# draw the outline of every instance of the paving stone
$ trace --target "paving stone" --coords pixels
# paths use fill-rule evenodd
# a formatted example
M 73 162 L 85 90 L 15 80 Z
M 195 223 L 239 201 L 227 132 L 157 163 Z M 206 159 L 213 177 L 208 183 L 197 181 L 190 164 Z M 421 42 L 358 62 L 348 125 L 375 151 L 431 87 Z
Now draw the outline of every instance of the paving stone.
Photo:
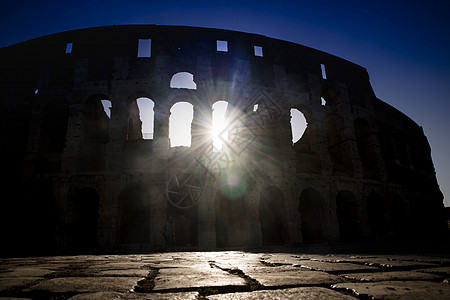
M 372 293 L 376 298 L 397 299 L 414 299 L 426 296 L 427 300 L 441 297 L 446 294 L 450 285 L 450 267 L 446 261 L 447 257 L 404 255 L 297 254 L 289 253 L 247 253 L 240 251 L 220 251 L 216 252 L 188 252 L 160 253 L 141 255 L 87 255 L 79 256 L 0 259 L 0 296 L 22 296 L 26 297 L 38 292 L 59 295 L 77 294 L 73 299 L 178 299 L 196 299 L 198 292 L 186 293 L 182 291 L 199 291 L 203 294 L 219 292 L 228 294 L 208 295 L 212 299 L 222 299 L 226 295 L 237 299 L 286 298 L 292 293 L 291 298 L 300 299 L 308 297 L 308 289 L 312 289 L 310 295 L 317 295 L 312 299 L 339 299 L 346 295 L 338 291 L 320 287 L 334 285 L 347 289 L 346 284 L 353 284 L 357 292 L 369 295 L 366 290 Z M 141 289 L 150 293 L 130 292 L 140 280 L 152 273 L 151 267 L 158 269 L 155 279 L 147 278 L 148 287 Z M 256 282 L 252 283 L 251 278 L 271 290 L 261 290 L 256 292 L 242 293 L 250 286 L 260 287 Z M 329 273 L 342 274 L 337 276 Z M 153 281 L 155 285 L 152 291 Z
M 301 287 L 299 288 L 293 288 L 274 290 L 260 291 L 237 293 L 233 293 L 223 294 L 208 296 L 208 299 L 214 300 L 227 299 L 253 299 L 257 300 L 262 299 L 323 299 L 348 300 L 355 300 L 355 298 L 341 293 L 324 288 L 318 287 Z
M 313 285 L 331 284 L 345 281 L 338 276 L 325 273 L 326 272 L 305 270 L 300 268 L 285 266 L 280 266 L 278 267 L 271 267 L 249 268 L 242 270 L 245 274 L 256 280 L 261 284 L 267 287 L 285 286 L 306 285 L 315 284 Z
M 398 300 L 408 300 L 412 299 L 419 300 L 428 300 L 432 299 L 437 300 L 446 300 L 450 299 L 450 286 L 442 283 L 423 281 L 384 281 L 386 282 L 366 283 L 342 283 L 333 285 L 333 288 L 351 291 L 361 298 L 365 298 L 370 297 L 375 299 Z
M 246 259 L 236 260 L 225 260 L 220 258 L 213 261 L 209 261 L 209 263 L 211 263 L 223 269 L 239 269 L 241 270 L 245 268 L 249 268 L 254 267 L 252 268 L 262 267 L 264 266 L 259 258 L 244 260 Z
M 40 280 L 42 280 L 42 278 L 36 277 L 10 277 L 8 278 L 0 278 L 0 292 L 6 291 L 11 289 L 30 285 L 36 283 Z
M 98 268 L 105 269 L 123 270 L 130 269 L 137 269 L 141 268 L 145 266 L 145 263 L 129 262 L 113 262 L 111 263 L 107 263 L 99 265 L 99 264 L 88 266 L 88 269 L 100 269 Z
M 77 293 L 92 292 L 109 291 L 126 292 L 132 289 L 142 277 L 66 277 L 62 278 L 55 278 L 43 281 L 24 290 L 25 292 L 38 291 L 45 291 L 53 293 Z
M 20 266 L 8 272 L 6 272 L 0 273 L 0 278 L 5 277 L 42 277 L 51 273 L 55 272 L 54 270 L 50 270 L 46 267 L 38 266 Z
M 449 276 L 450 274 L 450 267 L 438 267 L 436 268 L 419 269 L 415 271 L 422 272 L 436 274 L 441 275 L 445 275 Z
M 169 260 L 157 260 L 159 261 L 155 261 L 146 263 L 146 267 L 147 266 L 160 269 L 161 268 L 188 268 L 192 266 L 193 265 L 203 265 L 207 264 L 207 261 L 200 261 L 193 262 L 195 261 Z
M 345 272 L 362 271 L 375 270 L 379 270 L 379 268 L 370 266 L 356 264 L 348 263 L 335 263 L 319 261 L 301 261 L 297 266 L 308 269 L 329 272 L 333 272 L 340 273 Z
M 79 294 L 68 299 L 75 300 L 98 300 L 121 299 L 146 299 L 151 300 L 155 299 L 170 300 L 193 300 L 198 299 L 198 292 L 165 293 L 129 293 L 107 292 L 99 292 L 95 293 L 91 293 Z
M 144 277 L 148 275 L 149 274 L 149 270 L 141 269 L 130 269 L 128 270 L 102 270 L 97 273 L 96 276 L 100 276 L 100 277 L 104 276 L 111 277 L 109 276 L 122 277 L 122 276 L 129 277 Z
M 433 267 L 437 267 L 438 265 L 430 263 L 414 261 L 396 260 L 387 259 L 383 258 L 359 257 L 351 257 L 347 258 L 342 258 L 341 262 L 347 262 L 352 263 L 363 264 L 377 267 L 394 269 L 413 269 Z
M 386 255 L 384 256 L 380 256 L 378 257 L 388 259 L 395 260 L 399 260 L 408 261 L 421 262 L 434 264 L 443 265 L 449 265 L 450 263 L 450 257 L 441 256 L 419 255 Z
M 281 265 L 290 265 L 297 264 L 302 260 L 308 260 L 311 258 L 302 258 L 295 256 L 291 254 L 266 254 L 261 257 L 261 260 L 270 264 Z
M 314 261 L 343 263 L 353 263 L 364 264 L 368 261 L 372 259 L 379 259 L 379 257 L 375 256 L 367 256 L 347 255 L 314 255 L 313 257 L 312 255 L 310 260 Z
M 423 273 L 412 271 L 393 271 L 389 272 L 362 273 L 342 274 L 340 275 L 348 279 L 362 281 L 382 281 L 403 280 L 428 280 L 432 281 L 442 278 L 441 276 L 435 274 Z
M 316 260 L 323 261 L 321 260 L 327 261 L 327 259 L 329 259 L 326 255 L 302 254 L 295 255 L 291 254 L 268 254 L 262 257 L 262 258 L 265 262 L 270 263 L 277 265 L 296 265 L 301 263 L 305 261 Z
M 158 274 L 155 279 L 155 286 L 153 291 L 170 290 L 183 288 L 225 286 L 245 286 L 246 284 L 243 278 L 229 274 L 219 269 L 210 267 L 208 264 L 204 264 L 202 267 L 182 268 L 178 268 L 160 269 Z

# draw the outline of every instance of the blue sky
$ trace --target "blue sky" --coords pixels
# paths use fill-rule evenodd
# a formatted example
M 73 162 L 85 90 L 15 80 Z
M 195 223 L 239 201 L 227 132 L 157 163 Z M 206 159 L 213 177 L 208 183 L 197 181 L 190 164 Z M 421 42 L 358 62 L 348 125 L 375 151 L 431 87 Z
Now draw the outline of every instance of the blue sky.
M 446 197 L 445 204 L 450 206 L 450 63 L 450 1 L 446 0 L 410 1 L 399 0 L 393 1 L 345 1 L 315 0 L 307 1 L 148 1 L 41 1 L 3 1 L 0 5 L 0 48 L 40 36 L 68 30 L 107 25 L 136 24 L 181 25 L 220 28 L 261 34 L 266 36 L 294 42 L 327 52 L 361 65 L 367 69 L 377 97 L 399 109 L 423 127 L 430 144 L 440 187 Z

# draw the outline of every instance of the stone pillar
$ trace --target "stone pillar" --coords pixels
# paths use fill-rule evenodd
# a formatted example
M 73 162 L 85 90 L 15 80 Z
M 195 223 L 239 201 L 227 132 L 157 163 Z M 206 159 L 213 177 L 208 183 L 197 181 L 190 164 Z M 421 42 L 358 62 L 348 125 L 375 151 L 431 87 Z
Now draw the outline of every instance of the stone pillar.
M 167 156 L 167 152 L 169 148 L 169 122 L 170 108 L 165 98 L 161 96 L 154 100 L 155 105 L 154 108 L 154 124 L 153 147 L 153 153 L 157 156 L 162 158 Z
M 209 250 L 214 249 L 216 245 L 215 217 L 215 197 L 216 191 L 215 187 L 216 183 L 215 179 L 211 176 L 206 176 L 204 188 L 200 199 L 198 203 L 198 247 L 202 250 Z
M 156 181 L 154 187 L 150 189 L 151 196 L 150 229 L 150 247 L 156 250 L 164 249 L 165 244 L 165 239 L 163 234 L 164 230 L 164 227 L 168 217 L 167 214 L 167 205 L 168 205 L 165 193 L 165 179 L 163 178 Z
M 256 248 L 262 246 L 262 238 L 261 225 L 259 217 L 259 210 L 260 194 L 259 190 L 256 186 L 249 186 L 250 182 L 247 182 L 247 190 L 245 196 L 246 206 L 245 204 L 246 211 L 241 213 L 241 215 L 245 216 L 244 221 L 244 227 L 245 231 L 244 238 L 244 246 L 247 248 Z
M 128 122 L 128 107 L 126 101 L 119 101 L 124 98 L 118 95 L 114 95 L 111 99 L 112 104 L 109 131 L 110 140 L 107 146 L 107 167 L 109 171 L 118 171 L 122 169 L 123 145 L 126 138 Z
M 191 144 L 191 148 L 196 152 L 203 152 L 211 150 L 212 138 L 212 109 L 209 105 L 209 101 L 204 101 L 207 103 L 197 103 L 194 107 L 193 119 L 191 129 L 191 137 L 192 135 Z
M 301 220 L 299 210 L 299 201 L 297 196 L 296 198 L 295 187 L 295 182 L 284 192 L 285 200 L 285 207 L 284 205 L 286 216 L 287 222 L 284 224 L 287 224 L 287 241 L 288 245 L 294 246 L 300 244 L 303 240 L 301 224 Z
M 83 136 L 83 101 L 81 100 L 82 96 L 80 95 L 79 101 L 73 101 L 69 102 L 69 115 L 67 129 L 66 140 L 66 144 L 63 153 L 61 166 L 62 172 L 72 172 L 77 170 L 77 158 L 79 154 L 82 142 Z

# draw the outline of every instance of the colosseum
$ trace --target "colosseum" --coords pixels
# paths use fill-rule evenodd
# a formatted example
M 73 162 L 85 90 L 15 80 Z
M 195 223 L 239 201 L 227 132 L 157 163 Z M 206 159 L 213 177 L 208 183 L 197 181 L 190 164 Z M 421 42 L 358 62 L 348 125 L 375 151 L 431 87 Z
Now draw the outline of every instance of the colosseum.
M 447 231 L 442 196 L 437 182 L 429 144 L 421 127 L 401 112 L 377 98 L 370 84 L 366 69 L 341 58 L 308 47 L 259 35 L 225 30 L 176 26 L 124 25 L 74 30 L 38 38 L 0 49 L 1 143 L 3 176 L 1 210 L 3 251 L 10 253 L 27 253 L 107 251 L 159 251 L 167 248 L 189 250 L 234 249 L 399 240 L 425 240 L 442 237 Z

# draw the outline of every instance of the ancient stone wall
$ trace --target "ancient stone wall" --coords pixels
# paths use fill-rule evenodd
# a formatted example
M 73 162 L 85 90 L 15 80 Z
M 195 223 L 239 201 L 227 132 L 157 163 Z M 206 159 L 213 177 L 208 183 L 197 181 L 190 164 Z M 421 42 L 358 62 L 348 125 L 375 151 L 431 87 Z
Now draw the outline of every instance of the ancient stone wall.
M 237 248 L 378 240 L 418 239 L 442 236 L 446 228 L 441 192 L 437 184 L 429 146 L 421 127 L 399 111 L 376 98 L 364 68 L 332 55 L 303 46 L 258 35 L 214 29 L 169 26 L 137 25 L 93 28 L 59 33 L 0 49 L 2 118 L 1 147 L 4 169 L 8 177 L 4 182 L 4 194 L 13 195 L 2 201 L 4 237 L 11 249 L 28 248 L 38 251 L 61 250 L 87 251 L 93 249 L 116 250 L 158 250 L 166 247 L 196 249 Z M 169 137 L 171 110 L 179 102 L 188 102 L 193 110 L 190 146 L 174 147 Z M 226 100 L 227 139 L 222 134 L 222 151 L 213 151 L 212 126 L 213 103 Z M 291 109 L 299 110 L 306 117 L 307 127 L 300 139 L 292 143 Z M 153 104 L 153 132 L 145 132 L 139 98 Z

